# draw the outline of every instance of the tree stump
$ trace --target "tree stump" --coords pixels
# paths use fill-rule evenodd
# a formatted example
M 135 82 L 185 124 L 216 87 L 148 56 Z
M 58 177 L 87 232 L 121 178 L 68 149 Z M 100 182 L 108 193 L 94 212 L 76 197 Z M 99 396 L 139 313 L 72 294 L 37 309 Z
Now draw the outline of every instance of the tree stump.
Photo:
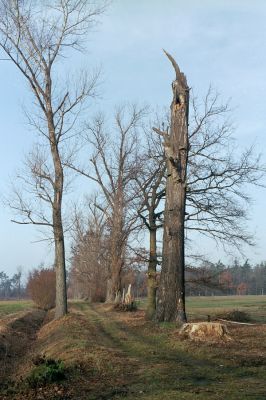
M 230 336 L 227 328 L 225 324 L 214 322 L 200 322 L 198 323 L 187 323 L 183 325 L 179 333 L 180 336 L 185 339 L 190 339 L 194 341 L 209 342 L 229 341 L 232 340 Z
M 126 292 L 125 288 L 123 289 L 122 298 L 120 295 L 120 301 L 115 304 L 114 308 L 115 310 L 124 311 L 134 311 L 137 309 L 136 304 L 134 301 L 134 297 L 132 293 L 132 286 L 133 285 L 129 284 L 127 292 Z

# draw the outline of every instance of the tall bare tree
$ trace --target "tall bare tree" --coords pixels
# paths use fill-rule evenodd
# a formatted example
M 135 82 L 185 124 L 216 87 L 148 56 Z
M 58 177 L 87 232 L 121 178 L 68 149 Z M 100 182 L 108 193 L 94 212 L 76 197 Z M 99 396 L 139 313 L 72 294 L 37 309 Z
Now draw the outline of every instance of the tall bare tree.
M 103 115 L 98 115 L 93 122 L 87 125 L 87 133 L 85 139 L 90 148 L 93 147 L 94 152 L 90 160 L 90 166 L 82 167 L 68 163 L 69 167 L 80 173 L 84 176 L 97 183 L 103 202 L 96 205 L 105 213 L 110 237 L 110 265 L 106 301 L 109 302 L 114 302 L 119 293 L 121 294 L 121 273 L 125 263 L 126 247 L 130 234 L 135 228 L 137 216 L 132 208 L 132 205 L 136 196 L 136 190 L 133 182 L 139 170 L 139 159 L 138 155 L 139 149 L 138 131 L 141 126 L 142 120 L 146 112 L 146 108 L 139 108 L 135 106 L 128 107 L 120 107 L 116 113 L 114 118 L 115 128 L 114 132 L 109 131 L 105 119 Z
M 56 287 L 56 318 L 63 316 L 67 311 L 64 234 L 62 216 L 62 201 L 64 189 L 64 172 L 62 160 L 63 145 L 74 133 L 77 120 L 82 105 L 88 96 L 93 95 L 96 79 L 96 75 L 91 79 L 86 75 L 79 79 L 79 85 L 68 85 L 66 79 L 59 83 L 55 83 L 57 75 L 55 65 L 68 51 L 81 50 L 88 31 L 94 24 L 96 17 L 104 11 L 104 3 L 97 5 L 86 0 L 61 0 L 40 2 L 36 0 L 0 0 L 0 46 L 25 78 L 34 97 L 34 106 L 38 114 L 28 113 L 30 122 L 46 142 L 46 146 L 48 150 L 50 166 L 38 157 L 33 160 L 30 173 L 35 174 L 36 189 L 34 194 L 40 199 L 51 206 L 52 214 L 51 220 L 44 219 L 40 210 L 34 214 L 31 208 L 27 208 L 27 204 L 18 196 L 15 208 L 22 213 L 23 219 L 17 222 L 24 224 L 33 224 L 52 227 L 55 249 Z

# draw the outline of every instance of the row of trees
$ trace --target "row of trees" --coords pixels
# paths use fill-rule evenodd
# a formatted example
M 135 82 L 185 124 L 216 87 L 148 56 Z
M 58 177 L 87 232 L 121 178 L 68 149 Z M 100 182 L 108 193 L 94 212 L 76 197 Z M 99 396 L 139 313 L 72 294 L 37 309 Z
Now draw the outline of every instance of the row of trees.
M 67 187 L 67 171 L 72 171 L 88 179 L 97 189 L 97 195 L 89 200 L 83 217 L 76 209 L 73 224 L 74 238 L 71 274 L 89 277 L 90 281 L 101 282 L 92 289 L 90 296 L 102 297 L 109 302 L 119 301 L 126 271 L 131 264 L 147 261 L 148 265 L 148 302 L 147 317 L 162 321 L 179 319 L 185 322 L 185 244 L 185 235 L 195 231 L 219 241 L 239 246 L 243 243 L 251 243 L 251 237 L 245 230 L 244 223 L 248 209 L 248 197 L 244 191 L 247 185 L 259 183 L 263 171 L 258 158 L 251 147 L 239 155 L 233 144 L 231 127 L 227 117 L 229 109 L 227 105 L 220 105 L 218 96 L 210 89 L 202 104 L 192 96 L 192 113 L 189 117 L 189 89 L 186 79 L 172 56 L 166 53 L 174 68 L 176 77 L 172 85 L 173 97 L 169 113 L 153 118 L 146 107 L 130 106 L 116 109 L 112 123 L 104 114 L 98 114 L 81 126 L 82 109 L 86 101 L 94 96 L 98 73 L 89 78 L 87 73 L 69 82 L 63 78 L 59 83 L 56 62 L 76 50 L 81 50 L 89 29 L 107 5 L 102 2 L 91 3 L 86 0 L 47 1 L 43 4 L 37 1 L 0 0 L 0 46 L 26 79 L 33 94 L 35 111 L 28 113 L 29 121 L 39 135 L 39 142 L 26 160 L 25 169 L 18 177 L 22 181 L 21 191 L 16 185 L 13 197 L 8 199 L 8 204 L 17 214 L 16 223 L 36 225 L 52 229 L 55 251 L 56 289 L 56 319 L 67 313 L 67 300 L 64 232 L 65 226 L 62 210 L 63 195 Z M 159 229 L 163 227 L 162 258 L 158 256 L 157 243 Z M 150 248 L 145 249 L 145 239 L 148 232 Z M 157 267 L 160 263 L 161 270 L 159 283 Z M 85 159 L 84 163 L 77 162 L 80 158 Z M 149 118 L 156 122 L 148 124 Z

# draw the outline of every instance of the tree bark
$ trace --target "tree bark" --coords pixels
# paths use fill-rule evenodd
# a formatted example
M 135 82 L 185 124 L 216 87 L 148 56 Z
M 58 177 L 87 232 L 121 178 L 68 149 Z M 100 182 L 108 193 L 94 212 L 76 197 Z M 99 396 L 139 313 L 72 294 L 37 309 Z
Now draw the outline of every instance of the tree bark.
M 184 228 L 186 196 L 186 182 L 188 150 L 188 125 L 189 89 L 184 74 L 180 72 L 179 68 L 175 61 L 170 55 L 166 53 L 175 68 L 176 74 L 176 80 L 172 83 L 173 95 L 173 99 L 171 105 L 171 119 L 170 134 L 161 131 L 165 138 L 165 150 L 167 161 L 167 173 L 166 198 L 164 219 L 163 253 L 163 257 L 160 284 L 159 288 L 157 308 L 155 319 L 158 321 L 174 321 L 177 319 L 186 323 L 185 300 L 185 290 L 184 273 L 185 269 L 184 250 Z
M 55 257 L 56 279 L 56 300 L 55 319 L 60 318 L 66 314 L 67 314 L 67 296 L 66 279 L 65 258 L 64 239 L 61 235 L 61 237 L 55 239 Z
M 145 314 L 147 319 L 153 319 L 156 309 L 156 295 L 157 285 L 156 274 L 157 260 L 156 237 L 157 231 L 157 227 L 151 227 L 149 231 L 150 233 L 150 244 L 149 261 L 148 268 L 147 291 L 147 303 L 146 314 Z
M 111 267 L 111 302 L 117 302 L 120 295 L 120 298 L 122 293 L 121 290 L 122 290 L 121 285 L 121 274 L 123 263 L 121 257 L 117 256 L 112 260 Z
M 58 186 L 57 190 L 55 189 L 54 197 L 53 214 L 54 237 L 55 243 L 55 258 L 56 280 L 56 300 L 55 319 L 59 318 L 67 314 L 67 298 L 66 277 L 65 254 L 64 238 L 64 234 L 62 220 L 62 212 L 61 208 L 63 188 L 63 169 L 61 169 L 61 176 L 59 180 L 60 184 Z

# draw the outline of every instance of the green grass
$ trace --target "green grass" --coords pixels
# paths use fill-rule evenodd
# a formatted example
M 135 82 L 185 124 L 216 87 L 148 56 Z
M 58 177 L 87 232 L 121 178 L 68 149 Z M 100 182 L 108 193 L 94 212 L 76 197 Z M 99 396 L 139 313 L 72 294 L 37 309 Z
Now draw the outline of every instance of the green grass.
M 1 318 L 10 314 L 16 313 L 22 311 L 29 309 L 33 307 L 33 305 L 32 301 L 28 300 L 12 300 L 8 301 L 0 301 L 0 318 Z

